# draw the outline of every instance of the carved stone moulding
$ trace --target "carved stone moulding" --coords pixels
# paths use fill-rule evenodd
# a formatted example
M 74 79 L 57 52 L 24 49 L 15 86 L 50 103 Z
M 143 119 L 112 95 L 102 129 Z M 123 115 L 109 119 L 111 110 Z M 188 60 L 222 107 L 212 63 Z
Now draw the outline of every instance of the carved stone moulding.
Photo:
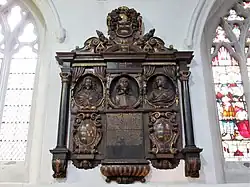
M 143 183 L 146 181 L 145 178 L 148 174 L 150 170 L 150 165 L 130 164 L 123 165 L 125 164 L 120 164 L 114 165 L 116 164 L 108 165 L 103 164 L 100 169 L 102 174 L 106 177 L 106 182 L 116 181 L 117 183 L 122 184 L 128 184 L 136 182 L 134 181 L 139 181 Z

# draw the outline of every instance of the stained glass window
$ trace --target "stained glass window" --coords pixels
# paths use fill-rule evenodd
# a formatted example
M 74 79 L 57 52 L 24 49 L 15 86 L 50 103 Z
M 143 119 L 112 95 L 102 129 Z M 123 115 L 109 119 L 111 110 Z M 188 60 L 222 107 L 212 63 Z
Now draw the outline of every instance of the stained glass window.
M 212 48 L 211 49 L 212 61 L 211 63 L 216 97 L 218 117 L 219 120 L 218 125 L 220 126 L 224 156 L 226 161 L 250 161 L 250 130 L 249 119 L 250 97 L 246 97 L 245 93 L 249 93 L 250 63 L 250 29 L 246 27 L 250 24 L 249 23 L 250 13 L 250 2 L 238 1 L 221 20 L 216 30 Z
M 26 156 L 27 140 L 30 118 L 30 114 L 32 102 L 33 89 L 37 62 L 38 38 L 36 32 L 36 27 L 31 13 L 24 8 L 17 0 L 13 1 L 4 0 L 0 0 L 0 80 L 0 93 L 2 97 L 0 99 L 0 152 L 0 161 L 24 161 Z

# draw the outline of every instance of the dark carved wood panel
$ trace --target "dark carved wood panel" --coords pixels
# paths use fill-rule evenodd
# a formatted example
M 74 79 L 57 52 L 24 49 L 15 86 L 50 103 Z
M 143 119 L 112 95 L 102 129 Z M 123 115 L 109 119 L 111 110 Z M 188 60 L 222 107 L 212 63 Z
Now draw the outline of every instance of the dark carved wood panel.
M 122 113 L 116 114 L 107 114 L 107 131 L 106 135 L 107 139 L 106 141 L 107 151 L 107 157 L 111 159 L 124 159 L 128 158 L 133 159 L 138 159 L 143 158 L 145 154 L 144 147 L 143 123 L 142 118 L 142 114 L 138 113 Z
M 86 40 L 82 48 L 78 47 L 70 52 L 58 52 L 56 57 L 61 67 L 62 87 L 58 131 L 58 140 L 56 148 L 52 150 L 53 158 L 52 162 L 55 178 L 66 177 L 67 161 L 71 160 L 78 169 L 91 169 L 101 164 L 101 172 L 106 178 L 107 183 L 114 180 L 118 183 L 132 183 L 136 181 L 145 182 L 145 178 L 151 170 L 149 164 L 158 169 L 173 169 L 177 167 L 181 159 L 185 159 L 185 176 L 190 177 L 199 177 L 201 149 L 195 147 L 194 138 L 189 94 L 188 79 L 190 74 L 188 66 L 193 56 L 191 52 L 181 52 L 174 49 L 172 45 L 166 48 L 163 41 L 154 35 L 155 28 L 142 36 L 142 18 L 136 10 L 125 7 L 121 7 L 110 12 L 107 17 L 108 39 L 101 31 L 97 31 L 97 37 L 92 37 Z M 68 118 L 70 112 L 70 136 L 67 137 Z M 182 131 L 184 127 L 185 148 L 183 148 L 183 138 Z M 67 138 L 69 141 L 69 149 L 67 145 Z

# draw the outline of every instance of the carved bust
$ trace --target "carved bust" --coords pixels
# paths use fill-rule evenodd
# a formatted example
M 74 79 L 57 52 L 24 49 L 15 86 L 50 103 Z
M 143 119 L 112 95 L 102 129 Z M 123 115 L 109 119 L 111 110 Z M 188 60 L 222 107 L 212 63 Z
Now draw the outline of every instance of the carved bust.
M 100 85 L 98 85 L 96 79 L 91 76 L 87 76 L 83 78 L 81 83 L 76 87 L 75 96 L 75 100 L 77 104 L 84 107 L 91 106 L 96 106 L 100 101 L 102 97 L 102 90 Z
M 163 105 L 170 102 L 174 100 L 175 96 L 175 92 L 174 88 L 170 82 L 168 81 L 166 77 L 162 75 L 159 75 L 154 79 L 152 88 L 153 88 L 151 92 L 149 93 L 148 97 L 148 101 L 153 104 L 156 105 Z
M 133 106 L 133 104 L 135 104 L 137 100 L 137 99 L 134 93 L 133 92 L 132 88 L 132 84 L 130 80 L 126 77 L 121 77 L 117 82 L 117 86 L 116 84 L 112 100 L 116 106 L 125 107 Z

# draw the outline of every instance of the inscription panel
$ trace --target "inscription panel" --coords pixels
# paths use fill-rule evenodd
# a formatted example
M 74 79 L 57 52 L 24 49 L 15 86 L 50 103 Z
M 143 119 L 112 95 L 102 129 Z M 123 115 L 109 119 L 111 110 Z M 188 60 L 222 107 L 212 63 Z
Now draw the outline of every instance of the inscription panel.
M 142 114 L 140 113 L 117 113 L 115 114 L 107 114 L 107 129 L 110 130 L 128 129 L 129 130 L 142 129 Z
M 143 157 L 144 154 L 143 137 L 142 114 L 138 113 L 121 113 L 119 114 L 108 114 L 107 117 L 107 140 L 106 144 L 107 146 L 107 150 L 106 154 L 108 158 L 114 159 L 135 158 L 139 158 Z
M 126 130 L 108 130 L 107 133 L 108 140 L 107 141 L 107 145 L 109 146 L 113 146 L 120 145 L 118 146 L 127 145 L 141 145 L 143 142 L 143 134 L 142 130 L 135 130 L 129 129 L 131 130 L 124 129 Z

